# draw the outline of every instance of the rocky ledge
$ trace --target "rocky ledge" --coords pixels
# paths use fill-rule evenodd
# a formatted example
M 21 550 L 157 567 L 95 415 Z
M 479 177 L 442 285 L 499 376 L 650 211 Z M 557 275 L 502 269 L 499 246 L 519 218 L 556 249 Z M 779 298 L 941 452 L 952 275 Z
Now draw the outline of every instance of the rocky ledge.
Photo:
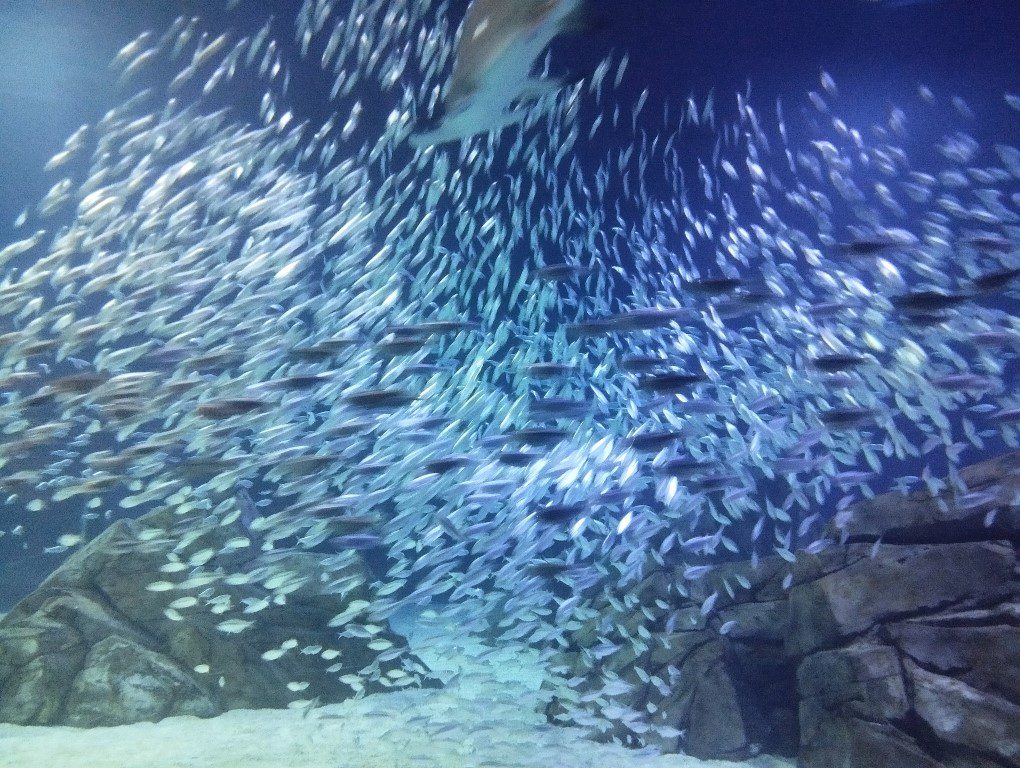
M 339 638 L 329 622 L 357 601 L 371 601 L 370 577 L 359 557 L 353 555 L 344 573 L 322 571 L 321 555 L 237 552 L 214 559 L 201 570 L 211 575 L 206 585 L 201 577 L 170 592 L 152 591 L 146 586 L 171 577 L 161 570 L 172 560 L 170 545 L 152 534 L 168 527 L 166 517 L 156 512 L 133 521 L 120 521 L 73 555 L 36 590 L 0 621 L 0 722 L 27 725 L 107 726 L 157 720 L 174 715 L 213 716 L 232 709 L 281 708 L 299 701 L 339 702 L 354 695 L 354 689 L 339 678 L 369 668 L 364 690 L 381 690 L 386 686 L 435 684 L 401 638 L 387 630 L 368 636 Z M 188 550 L 221 550 L 226 542 L 244 537 L 245 531 L 237 524 L 220 528 L 190 544 Z M 223 577 L 225 567 L 256 575 L 249 583 L 233 584 Z M 353 585 L 342 598 L 324 589 L 324 581 L 342 579 Z M 167 610 L 172 600 L 191 595 L 198 599 L 193 610 Z M 223 631 L 224 621 L 254 621 L 243 632 Z M 392 643 L 380 664 L 379 642 Z M 241 608 L 262 607 L 247 614 Z
M 684 751 L 699 757 L 738 759 L 762 751 L 797 757 L 801 768 L 997 768 L 1020 765 L 1020 575 L 1016 556 L 1020 540 L 1020 451 L 963 470 L 967 495 L 888 494 L 861 504 L 834 520 L 828 533 L 842 543 L 813 556 L 800 552 L 793 564 L 775 556 L 759 563 L 721 563 L 684 598 L 676 588 L 682 575 L 653 562 L 633 592 L 638 601 L 607 600 L 597 616 L 570 633 L 570 644 L 553 663 L 576 684 L 570 702 L 555 699 L 547 714 L 552 722 L 591 724 L 583 713 L 608 707 L 649 713 L 650 725 L 616 725 L 603 736 L 651 742 L 668 751 Z M 617 674 L 622 682 L 611 697 L 598 695 Z M 701 609 L 712 594 L 718 595 L 706 616 Z M 601 649 L 620 646 L 622 650 L 606 655 Z

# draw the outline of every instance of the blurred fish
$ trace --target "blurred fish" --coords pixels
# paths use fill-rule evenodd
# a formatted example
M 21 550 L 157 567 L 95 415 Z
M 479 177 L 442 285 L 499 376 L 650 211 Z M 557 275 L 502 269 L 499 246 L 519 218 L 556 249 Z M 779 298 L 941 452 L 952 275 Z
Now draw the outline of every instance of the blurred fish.
M 537 99 L 562 87 L 562 83 L 551 78 L 540 79 L 532 75 L 537 60 L 553 39 L 573 25 L 582 7 L 582 0 L 472 0 L 460 32 L 452 75 L 446 89 L 443 117 L 436 126 L 412 135 L 411 143 L 418 148 L 467 138 L 480 133 L 497 132 L 528 117 L 528 111 L 514 105 L 518 102 Z
M 603 692 L 642 690 L 651 706 L 677 684 L 669 668 L 645 669 L 649 640 L 696 618 L 673 609 L 688 592 L 732 638 L 739 627 L 713 615 L 749 578 L 722 576 L 721 561 L 772 554 L 790 563 L 828 549 L 823 509 L 842 515 L 910 460 L 946 462 L 947 482 L 926 469 L 894 485 L 947 493 L 984 512 L 983 490 L 961 490 L 960 456 L 1020 444 L 1020 407 L 1012 383 L 1020 336 L 1015 314 L 1019 152 L 1006 131 L 984 121 L 985 101 L 918 92 L 921 101 L 882 107 L 869 119 L 823 71 L 817 90 L 765 106 L 746 92 L 667 99 L 661 113 L 622 87 L 630 58 L 607 56 L 587 82 L 541 100 L 559 81 L 537 76 L 539 59 L 580 2 L 473 3 L 458 39 L 448 4 L 317 0 L 246 35 L 208 29 L 205 19 L 183 17 L 126 45 L 113 68 L 134 93 L 73 134 L 50 163 L 49 191 L 19 218 L 20 235 L 0 251 L 0 457 L 7 500 L 4 545 L 64 554 L 116 519 L 145 515 L 124 550 L 168 555 L 148 592 L 165 598 L 167 620 L 205 619 L 229 633 L 255 629 L 251 616 L 284 604 L 315 570 L 314 588 L 344 607 L 329 623 L 356 648 L 354 669 L 324 648 L 320 655 L 356 694 L 418 683 L 427 672 L 382 633 L 388 617 L 437 605 L 466 637 L 477 631 L 496 644 L 525 641 L 545 654 L 576 642 L 575 626 L 596 637 L 564 678 L 551 669 L 547 679 L 576 721 L 647 744 L 682 737 L 648 709 L 631 711 Z M 440 142 L 520 121 L 511 138 L 450 153 L 407 142 L 418 116 L 437 110 L 450 71 Z M 329 82 L 326 119 L 294 108 L 291 78 Z M 283 662 L 303 645 L 295 637 L 263 652 L 266 663 Z M 652 588 L 660 566 L 674 571 L 669 597 Z M 776 578 L 792 589 L 792 568 Z

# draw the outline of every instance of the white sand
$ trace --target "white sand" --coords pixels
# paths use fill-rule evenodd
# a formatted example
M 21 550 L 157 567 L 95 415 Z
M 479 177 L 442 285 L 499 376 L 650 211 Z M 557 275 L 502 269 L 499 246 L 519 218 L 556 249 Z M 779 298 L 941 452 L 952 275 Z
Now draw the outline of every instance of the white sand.
M 552 768 L 738 768 L 738 764 L 672 756 L 653 756 L 586 740 L 583 731 L 549 726 L 535 708 L 541 673 L 528 652 L 517 649 L 490 651 L 472 642 L 468 646 L 434 634 L 419 633 L 412 640 L 426 662 L 449 684 L 443 690 L 406 690 L 354 700 L 309 711 L 284 710 L 234 711 L 208 721 L 182 716 L 157 723 L 88 730 L 0 726 L 0 767 L 11 768 L 524 768 L 531 765 Z M 791 764 L 765 758 L 744 764 L 749 768 L 791 768 Z

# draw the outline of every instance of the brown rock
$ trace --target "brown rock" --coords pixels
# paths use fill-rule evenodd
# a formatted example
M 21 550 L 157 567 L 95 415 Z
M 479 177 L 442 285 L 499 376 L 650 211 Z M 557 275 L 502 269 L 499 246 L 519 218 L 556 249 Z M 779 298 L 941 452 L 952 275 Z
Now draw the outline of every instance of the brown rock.
M 896 720 L 904 717 L 910 709 L 899 659 L 894 649 L 886 646 L 859 643 L 848 647 L 816 653 L 804 660 L 798 669 L 797 676 L 802 713 L 822 710 L 874 720 Z
M 74 680 L 67 697 L 67 724 L 76 727 L 95 727 L 147 721 L 155 722 L 170 714 L 209 717 L 221 713 L 220 707 L 192 678 L 186 671 L 170 663 L 165 657 L 123 637 L 112 636 L 99 641 L 88 653 L 82 670 Z
M 1016 613 L 1003 607 L 955 614 L 929 616 L 890 626 L 888 631 L 892 639 L 903 653 L 919 665 L 938 674 L 956 677 L 971 686 L 1015 702 L 1020 702 L 1020 626 L 1009 623 L 1016 620 Z
M 916 712 L 941 739 L 1005 761 L 1009 765 L 1020 765 L 1020 705 L 1005 700 L 974 688 L 959 680 L 930 672 L 907 660 L 905 667 L 913 688 L 913 705 Z
M 614 669 L 634 687 L 613 702 L 636 712 L 651 703 L 656 710 L 642 739 L 667 751 L 684 751 L 706 758 L 739 758 L 763 748 L 790 755 L 799 750 L 799 768 L 997 768 L 1020 765 L 1017 750 L 1020 743 L 1020 572 L 1017 568 L 1016 492 L 1020 489 L 1020 451 L 961 472 L 973 494 L 969 498 L 887 495 L 867 502 L 843 520 L 852 541 L 866 542 L 884 537 L 873 558 L 870 542 L 833 547 L 817 555 L 798 554 L 794 564 L 773 556 L 755 566 L 748 562 L 718 563 L 704 579 L 686 584 L 691 598 L 677 599 L 649 559 L 641 589 L 668 601 L 669 611 L 621 611 L 608 601 L 597 606 L 599 632 L 572 633 L 568 668 L 583 693 L 598 691 L 603 670 Z M 623 650 L 596 663 L 586 650 L 604 637 Z M 630 669 L 638 666 L 666 684 L 640 684 Z M 712 593 L 717 595 L 713 611 L 702 617 L 700 606 Z M 985 513 L 995 507 L 1001 515 L 990 529 L 984 526 Z M 674 565 L 664 565 L 659 573 L 676 581 L 682 578 Z M 620 726 L 609 733 L 634 744 L 633 735 Z M 631 639 L 645 637 L 647 650 L 635 652 Z
M 790 630 L 787 640 L 788 653 L 796 656 L 805 655 L 863 633 L 877 624 L 950 607 L 972 604 L 1007 595 L 1013 590 L 1010 584 L 1017 554 L 1007 542 L 976 542 L 943 545 L 882 546 L 874 558 L 857 559 L 846 568 L 793 588 L 790 594 Z M 861 544 L 850 547 L 852 553 L 868 548 Z
M 946 764 L 926 753 L 914 740 L 891 724 L 830 715 L 823 713 L 806 717 L 801 711 L 801 746 L 798 758 L 798 768 L 902 768 L 947 768 Z
M 961 500 L 952 489 L 944 490 L 937 499 L 925 490 L 907 495 L 892 493 L 861 502 L 837 517 L 829 529 L 833 536 L 844 536 L 853 541 L 873 541 L 881 538 L 888 543 L 947 543 L 979 539 L 987 540 L 1015 538 L 1020 534 L 1020 508 L 1014 501 L 1020 491 L 1020 451 L 1015 451 L 961 470 L 960 475 L 968 489 L 967 498 Z M 993 509 L 998 510 L 993 523 L 990 527 L 985 524 L 985 516 Z
M 0 721 L 33 724 L 112 725 L 186 714 L 208 716 L 233 708 L 281 708 L 298 697 L 285 686 L 290 680 L 310 683 L 299 698 L 342 701 L 354 692 L 327 669 L 336 661 L 295 651 L 269 663 L 261 655 L 291 639 L 299 645 L 339 649 L 346 669 L 357 670 L 374 662 L 378 654 L 367 648 L 368 638 L 340 638 L 328 623 L 353 600 L 370 598 L 368 573 L 357 556 L 346 567 L 324 571 L 319 554 L 280 552 L 225 556 L 230 562 L 213 562 L 206 570 L 241 566 L 255 578 L 239 586 L 216 580 L 216 593 L 232 605 L 227 614 L 214 614 L 199 605 L 174 621 L 165 611 L 172 597 L 145 589 L 148 584 L 169 579 L 159 568 L 167 562 L 171 544 L 159 537 L 148 541 L 143 531 L 166 527 L 165 515 L 157 512 L 134 521 L 120 521 L 73 555 L 0 622 Z M 238 618 L 245 600 L 265 603 L 275 594 L 259 582 L 269 576 L 287 583 L 286 600 L 242 617 L 256 623 L 242 634 L 226 634 L 216 627 L 226 619 Z M 244 534 L 237 525 L 217 527 L 192 544 L 193 550 L 208 548 L 216 552 L 226 539 Z M 404 666 L 421 670 L 421 684 L 436 684 L 406 649 L 382 665 L 381 673 Z M 340 597 L 323 588 L 330 578 L 359 577 L 363 584 Z M 406 644 L 390 630 L 377 634 L 399 649 Z M 366 691 L 383 690 L 380 682 L 367 682 Z M 198 593 L 196 589 L 179 591 L 174 597 Z M 195 671 L 201 664 L 209 667 L 207 674 Z
M 751 741 L 735 685 L 722 658 L 713 658 L 715 649 L 708 645 L 684 670 L 690 674 L 695 674 L 697 680 L 690 706 L 690 718 L 684 745 L 685 751 L 696 757 L 720 756 L 729 757 L 741 757 L 746 755 Z

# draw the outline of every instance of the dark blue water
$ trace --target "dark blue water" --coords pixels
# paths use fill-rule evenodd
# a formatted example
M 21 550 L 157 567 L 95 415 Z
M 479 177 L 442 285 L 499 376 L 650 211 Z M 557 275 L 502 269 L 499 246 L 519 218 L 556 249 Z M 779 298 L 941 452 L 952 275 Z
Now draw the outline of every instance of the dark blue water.
M 763 101 L 782 94 L 800 94 L 816 86 L 820 68 L 830 72 L 864 117 L 904 98 L 923 80 L 938 91 L 964 94 L 975 108 L 1000 100 L 1003 91 L 1020 89 L 1020 5 L 1014 0 L 948 0 L 899 6 L 856 0 L 640 0 L 625 3 L 595 0 L 591 11 L 598 23 L 594 34 L 560 41 L 556 46 L 557 69 L 584 75 L 610 48 L 630 52 L 632 76 L 626 81 L 636 95 L 647 86 L 650 106 L 715 89 L 722 99 L 750 83 Z M 0 240 L 9 240 L 11 222 L 29 201 L 37 200 L 49 188 L 39 169 L 75 128 L 102 115 L 118 97 L 107 65 L 118 49 L 144 29 L 165 29 L 178 13 L 199 13 L 210 19 L 210 3 L 103 0 L 6 0 L 0 9 L 0 105 Z M 254 28 L 272 13 L 283 19 L 301 5 L 294 0 L 257 1 L 243 4 Z M 294 99 L 322 103 L 313 93 L 302 94 L 300 78 Z M 235 14 L 221 20 L 226 27 L 246 21 Z M 991 132 L 998 126 L 983 124 Z M 466 7 L 465 0 L 451 4 Z
M 875 3 L 858 0 L 640 0 L 624 3 L 595 0 L 592 5 L 593 30 L 558 41 L 554 47 L 554 70 L 568 77 L 587 75 L 610 50 L 629 52 L 631 64 L 619 101 L 636 100 L 645 88 L 650 92 L 644 117 L 651 132 L 661 128 L 663 103 L 680 104 L 692 93 L 701 101 L 714 89 L 721 111 L 732 108 L 734 93 L 750 88 L 758 105 L 769 105 L 779 98 L 797 103 L 809 89 L 817 89 L 820 70 L 828 71 L 840 85 L 842 113 L 862 125 L 881 121 L 891 106 L 915 100 L 918 83 L 926 83 L 946 104 L 948 95 L 962 95 L 980 117 L 970 128 L 979 142 L 1018 142 L 1017 123 L 1002 107 L 1003 92 L 1020 92 L 1020 3 L 1015 0 L 949 0 L 927 3 Z M 54 181 L 40 169 L 77 127 L 96 120 L 126 95 L 118 89 L 108 64 L 118 49 L 145 29 L 164 30 L 178 14 L 200 14 L 224 28 L 259 27 L 270 13 L 289 23 L 300 2 L 248 2 L 243 13 L 217 14 L 203 2 L 125 2 L 121 0 L 6 0 L 0 10 L 0 244 L 16 238 L 12 224 L 20 212 L 40 199 Z M 0 610 L 36 583 L 57 560 L 34 556 L 10 560 L 0 575 Z M 320 122 L 329 116 L 322 81 L 295 71 L 290 99 L 296 109 Z M 912 125 L 912 140 L 918 148 L 931 147 L 941 134 L 927 131 L 924 122 Z M 43 521 L 37 532 L 43 541 L 67 528 L 63 521 L 54 521 L 49 531 Z M 693 135 L 691 152 L 710 148 L 713 137 Z

